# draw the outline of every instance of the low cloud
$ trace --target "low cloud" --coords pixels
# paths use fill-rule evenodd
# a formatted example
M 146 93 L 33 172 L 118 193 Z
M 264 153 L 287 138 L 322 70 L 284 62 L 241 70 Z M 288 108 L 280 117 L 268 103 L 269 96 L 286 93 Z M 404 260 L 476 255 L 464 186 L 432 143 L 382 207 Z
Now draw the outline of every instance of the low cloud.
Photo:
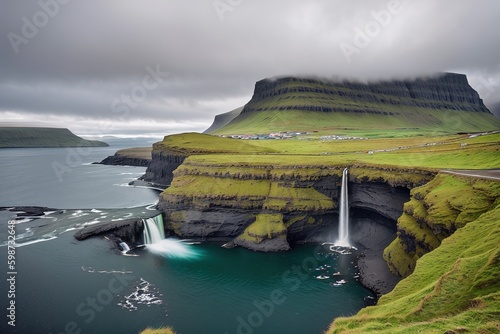
M 300 1 L 296 0 L 210 1 L 116 0 L 100 1 L 40 0 L 22 1 L 7 0 L 0 5 L 0 110 L 1 119 L 31 122 L 60 118 L 66 120 L 65 125 L 79 133 L 97 133 L 95 123 L 102 121 L 114 121 L 117 126 L 115 132 L 200 131 L 209 126 L 215 114 L 228 111 L 244 104 L 251 98 L 255 81 L 279 75 L 311 75 L 329 78 L 347 78 L 366 81 L 395 78 L 408 78 L 446 71 L 466 73 L 471 84 L 490 105 L 500 100 L 500 47 L 496 36 L 500 26 L 497 15 L 500 11 L 500 2 L 495 0 L 442 2 L 428 0 L 374 1 Z M 143 82 L 149 68 L 158 68 L 166 74 L 156 87 L 145 87 Z M 115 108 L 124 95 L 134 95 L 126 113 Z

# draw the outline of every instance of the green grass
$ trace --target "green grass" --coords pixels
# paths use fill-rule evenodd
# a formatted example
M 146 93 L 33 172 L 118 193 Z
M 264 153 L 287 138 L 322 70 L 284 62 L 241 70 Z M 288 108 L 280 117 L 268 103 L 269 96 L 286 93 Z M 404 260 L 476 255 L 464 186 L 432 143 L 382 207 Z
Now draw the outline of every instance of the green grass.
M 133 148 L 130 148 L 119 150 L 114 155 L 127 157 L 131 158 L 146 159 L 151 160 L 151 154 L 152 148 L 150 147 L 137 147 Z
M 441 241 L 449 236 L 458 229 L 475 220 L 484 213 L 490 210 L 498 204 L 500 196 L 500 182 L 461 177 L 444 174 L 439 174 L 431 181 L 420 187 L 411 190 L 411 200 L 405 204 L 403 214 L 398 220 L 398 231 L 397 238 L 384 250 L 384 257 L 394 273 L 404 277 L 410 275 L 414 268 L 416 261 L 426 253 L 438 247 Z
M 286 236 L 287 232 L 287 229 L 283 221 L 283 214 L 271 214 L 261 213 L 256 216 L 256 220 L 246 228 L 242 234 L 236 238 L 255 243 L 260 243 L 266 239 L 272 239 L 277 237 Z
M 356 316 L 345 318 L 337 318 L 326 333 L 443 333 L 450 331 L 457 333 L 498 333 L 500 329 L 500 229 L 500 206 L 498 205 L 443 240 L 440 247 L 420 258 L 412 275 L 401 281 L 392 292 L 381 297 L 377 305 L 363 309 Z
M 332 140 L 328 141 L 291 139 L 287 140 L 242 140 L 192 133 L 185 134 L 168 136 L 161 142 L 155 144 L 153 149 L 178 154 L 189 155 L 202 164 L 219 165 L 223 166 L 247 164 L 251 165 L 288 166 L 300 165 L 305 166 L 344 166 L 360 163 L 368 165 L 390 165 L 394 166 L 436 170 L 445 168 L 462 169 L 485 169 L 500 168 L 500 133 L 471 138 L 466 135 L 452 135 L 428 137 L 421 136 L 400 138 L 375 138 L 364 140 Z M 377 150 L 386 150 L 381 152 Z
M 208 135 L 197 133 L 182 133 L 174 135 L 165 136 L 163 141 L 155 143 L 153 146 L 153 150 L 166 150 L 173 153 L 177 153 L 186 155 L 197 154 L 226 153 L 232 153 L 237 154 L 241 152 L 252 153 L 262 153 L 273 152 L 273 149 L 263 149 L 253 146 L 249 141 L 245 141 Z

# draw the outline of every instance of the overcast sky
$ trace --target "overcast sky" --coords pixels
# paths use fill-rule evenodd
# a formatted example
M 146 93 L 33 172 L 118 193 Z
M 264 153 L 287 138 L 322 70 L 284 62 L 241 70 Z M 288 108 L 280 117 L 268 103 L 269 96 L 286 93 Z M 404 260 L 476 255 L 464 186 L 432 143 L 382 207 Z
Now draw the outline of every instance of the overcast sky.
M 360 80 L 374 80 L 412 77 L 447 71 L 467 74 L 471 85 L 479 92 L 488 106 L 500 101 L 500 0 L 372 0 L 366 1 L 344 0 L 305 1 L 297 0 L 1 0 L 0 8 L 0 123 L 66 127 L 80 135 L 135 134 L 161 135 L 189 131 L 202 131 L 210 125 L 215 115 L 242 106 L 251 98 L 255 82 L 263 78 L 284 75 L 311 75 L 329 78 L 346 78 Z

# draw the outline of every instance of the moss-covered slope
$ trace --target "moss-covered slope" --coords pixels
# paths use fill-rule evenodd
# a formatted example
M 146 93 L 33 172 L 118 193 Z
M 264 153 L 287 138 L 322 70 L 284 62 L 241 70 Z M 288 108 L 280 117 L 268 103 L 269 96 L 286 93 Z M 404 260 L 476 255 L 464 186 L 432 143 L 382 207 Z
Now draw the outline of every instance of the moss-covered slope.
M 480 179 L 439 174 L 436 178 L 423 186 L 411 190 L 411 200 L 404 205 L 404 213 L 398 220 L 398 232 L 397 237 L 385 251 L 384 256 L 391 269 L 395 274 L 405 277 L 412 273 L 417 260 L 425 254 L 438 247 L 443 239 L 447 238 L 459 228 L 474 220 L 500 203 L 500 182 Z
M 62 147 L 73 147 L 104 146 L 110 146 L 103 142 L 86 140 L 75 135 L 67 129 L 63 128 L 47 128 L 25 127 L 0 127 L 0 148 L 13 148 Z
M 475 205 L 471 202 L 472 220 L 442 241 L 439 247 L 418 259 L 413 273 L 399 283 L 392 292 L 382 297 L 376 306 L 365 308 L 353 317 L 336 319 L 327 333 L 405 333 L 498 333 L 500 329 L 500 205 L 497 199 L 486 212 L 479 214 Z M 478 181 L 470 186 L 485 193 L 495 193 L 498 187 Z M 440 176 L 435 182 L 446 183 Z

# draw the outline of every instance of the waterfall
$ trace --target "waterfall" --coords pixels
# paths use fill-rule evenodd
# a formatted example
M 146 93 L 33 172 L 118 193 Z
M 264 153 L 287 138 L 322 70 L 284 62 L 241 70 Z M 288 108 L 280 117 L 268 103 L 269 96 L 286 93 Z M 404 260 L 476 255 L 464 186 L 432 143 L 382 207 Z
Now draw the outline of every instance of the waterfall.
M 130 249 L 130 248 L 126 242 L 120 242 L 119 245 L 122 250 L 122 253 L 126 253 L 131 250 Z
M 349 238 L 349 213 L 348 190 L 348 170 L 346 167 L 343 171 L 340 197 L 339 210 L 339 235 L 337 240 L 336 245 L 350 247 Z
M 163 220 L 162 215 L 158 215 L 151 218 L 143 219 L 144 227 L 143 235 L 145 244 L 152 244 L 157 243 L 165 239 Z
M 177 240 L 172 238 L 165 239 L 163 219 L 162 215 L 159 215 L 152 218 L 143 219 L 144 226 L 143 237 L 146 248 L 151 252 L 159 255 L 177 258 L 189 258 L 198 256 L 198 252 L 191 249 L 189 245 L 181 240 Z

